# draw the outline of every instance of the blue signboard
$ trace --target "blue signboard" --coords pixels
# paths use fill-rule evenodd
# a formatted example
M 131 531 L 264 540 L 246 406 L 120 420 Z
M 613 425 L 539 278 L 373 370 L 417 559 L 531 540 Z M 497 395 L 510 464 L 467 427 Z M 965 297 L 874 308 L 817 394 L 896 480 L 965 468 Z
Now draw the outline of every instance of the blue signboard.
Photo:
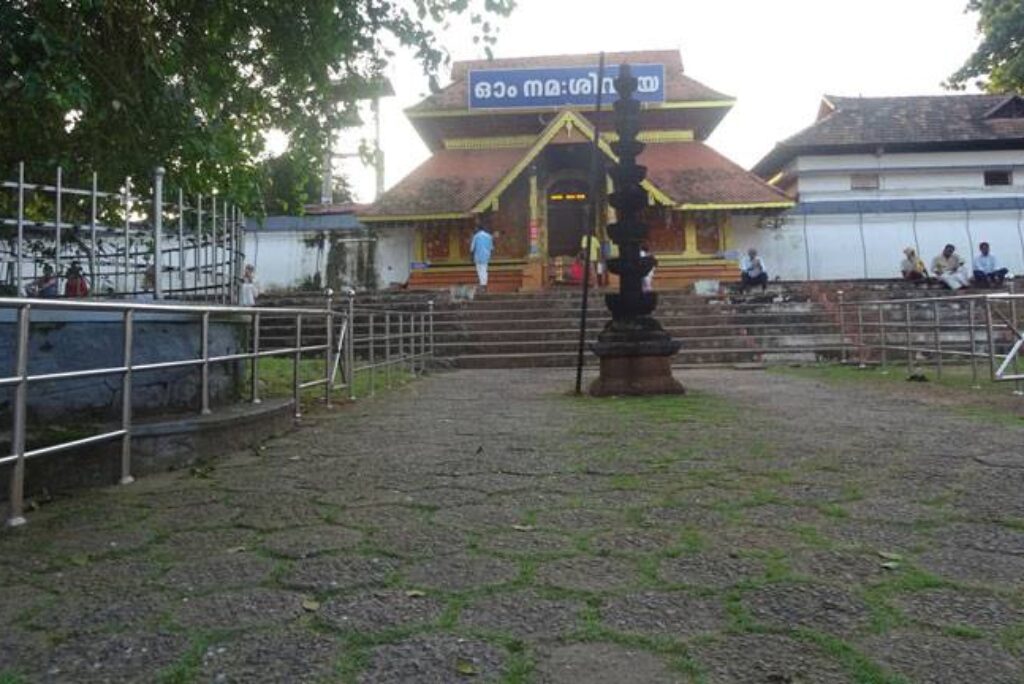
M 586 67 L 565 67 L 525 69 L 470 70 L 469 75 L 469 109 L 534 108 L 595 105 L 598 91 L 598 66 Z M 641 102 L 665 102 L 665 70 L 662 64 L 631 64 L 632 73 L 638 78 L 638 88 L 634 97 Z M 602 86 L 603 100 L 607 103 L 617 98 L 613 84 L 620 67 L 608 65 L 605 70 Z

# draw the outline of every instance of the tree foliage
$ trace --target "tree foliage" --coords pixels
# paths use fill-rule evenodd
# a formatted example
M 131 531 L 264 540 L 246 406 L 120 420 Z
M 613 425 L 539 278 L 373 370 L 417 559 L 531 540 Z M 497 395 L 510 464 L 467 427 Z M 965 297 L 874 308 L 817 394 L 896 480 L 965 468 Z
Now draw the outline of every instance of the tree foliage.
M 947 85 L 960 90 L 969 83 L 975 83 L 985 90 L 996 92 L 1024 92 L 1024 3 L 1019 0 L 970 0 L 966 11 L 979 13 L 978 29 L 983 39 L 976 50 L 959 70 L 949 78 Z
M 87 177 L 95 169 L 103 186 L 114 187 L 126 176 L 146 177 L 157 164 L 165 166 L 172 181 L 194 192 L 214 186 L 252 208 L 259 205 L 258 196 L 271 166 L 260 162 L 266 131 L 276 127 L 289 135 L 292 171 L 309 176 L 318 168 L 328 129 L 351 116 L 357 100 L 367 95 L 396 49 L 411 49 L 431 80 L 447 58 L 441 42 L 449 23 L 463 15 L 475 28 L 475 38 L 489 48 L 495 38 L 494 19 L 511 11 L 516 0 L 2 0 L 0 12 L 0 174 L 7 176 L 18 161 L 25 161 L 36 178 L 49 178 L 57 164 Z M 295 180 L 301 187 L 309 178 Z

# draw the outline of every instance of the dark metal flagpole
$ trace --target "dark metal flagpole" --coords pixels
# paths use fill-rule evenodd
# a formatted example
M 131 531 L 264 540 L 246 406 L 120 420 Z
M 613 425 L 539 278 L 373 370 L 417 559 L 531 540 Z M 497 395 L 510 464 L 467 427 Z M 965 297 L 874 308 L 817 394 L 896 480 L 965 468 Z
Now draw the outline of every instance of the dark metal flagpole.
M 585 242 L 585 248 L 580 327 L 575 386 L 575 394 L 580 395 L 582 391 L 582 377 L 584 361 L 588 306 L 591 247 L 594 236 L 594 229 L 600 209 L 600 198 L 598 173 L 600 152 L 599 145 L 600 135 L 599 116 L 602 107 L 605 55 L 602 50 L 599 60 L 595 114 L 593 122 L 593 141 L 590 172 L 591 180 L 591 215 Z

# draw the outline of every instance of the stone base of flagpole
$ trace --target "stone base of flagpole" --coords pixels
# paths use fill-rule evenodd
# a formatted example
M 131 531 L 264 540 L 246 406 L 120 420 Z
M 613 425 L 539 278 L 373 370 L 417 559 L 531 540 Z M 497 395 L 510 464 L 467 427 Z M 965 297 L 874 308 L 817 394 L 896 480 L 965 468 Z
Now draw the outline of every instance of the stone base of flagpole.
M 671 364 L 672 358 L 681 346 L 681 342 L 672 338 L 654 318 L 646 317 L 629 321 L 612 321 L 602 332 L 591 349 L 600 359 L 600 375 L 590 386 L 588 392 L 593 396 L 632 396 L 678 394 L 686 393 L 684 387 L 673 377 Z

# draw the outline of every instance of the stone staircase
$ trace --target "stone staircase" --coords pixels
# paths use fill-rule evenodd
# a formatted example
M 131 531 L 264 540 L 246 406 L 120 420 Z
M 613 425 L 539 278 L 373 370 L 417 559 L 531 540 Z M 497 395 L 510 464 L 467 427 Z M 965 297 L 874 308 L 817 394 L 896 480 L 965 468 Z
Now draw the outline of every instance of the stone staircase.
M 846 302 L 907 298 L 924 299 L 951 294 L 947 290 L 915 288 L 897 281 L 857 281 L 846 283 L 773 283 L 765 294 L 700 296 L 679 291 L 660 292 L 656 317 L 669 332 L 684 343 L 673 363 L 680 366 L 797 362 L 838 359 L 842 353 L 836 291 L 842 288 Z M 406 291 L 358 294 L 355 335 L 364 345 L 368 332 L 369 310 L 426 312 L 433 302 L 435 356 L 459 368 L 573 367 L 576 363 L 581 297 L 579 290 L 552 290 L 541 293 L 493 294 L 441 291 Z M 287 318 L 266 317 L 260 332 L 265 345 L 287 347 L 294 343 L 294 322 Z M 592 343 L 609 319 L 601 292 L 590 295 L 586 342 Z M 317 294 L 291 294 L 261 298 L 260 305 L 322 308 L 326 301 Z M 873 321 L 859 331 L 854 308 L 847 306 L 844 320 L 848 350 L 860 341 L 860 332 L 869 345 Z M 951 329 L 942 334 L 952 347 L 963 347 L 967 337 L 961 317 L 947 314 Z M 929 326 L 929 307 L 914 307 L 915 339 L 924 339 Z M 304 338 L 309 345 L 323 342 L 323 321 L 304 321 Z M 894 309 L 884 316 L 894 330 L 899 323 L 899 312 Z M 375 317 L 374 334 L 379 337 L 384 331 L 383 314 Z M 345 298 L 335 298 L 334 308 L 341 313 L 348 307 Z M 586 364 L 598 362 L 587 346 Z M 376 350 L 380 359 L 383 351 L 379 345 Z
M 435 314 L 435 347 L 437 356 L 451 359 L 456 366 L 466 368 L 568 367 L 576 365 L 581 299 L 580 294 L 555 292 L 533 295 L 485 295 L 463 305 L 439 308 Z M 657 318 L 674 337 L 682 340 L 683 346 L 674 363 L 681 365 L 726 364 L 762 362 L 769 356 L 794 358 L 801 354 L 813 358 L 838 342 L 829 314 L 811 303 L 781 308 L 771 301 L 737 300 L 704 297 L 678 292 L 660 293 Z M 610 318 L 600 294 L 589 299 L 586 341 L 591 344 Z M 584 359 L 589 364 L 595 364 L 598 359 L 588 352 Z

